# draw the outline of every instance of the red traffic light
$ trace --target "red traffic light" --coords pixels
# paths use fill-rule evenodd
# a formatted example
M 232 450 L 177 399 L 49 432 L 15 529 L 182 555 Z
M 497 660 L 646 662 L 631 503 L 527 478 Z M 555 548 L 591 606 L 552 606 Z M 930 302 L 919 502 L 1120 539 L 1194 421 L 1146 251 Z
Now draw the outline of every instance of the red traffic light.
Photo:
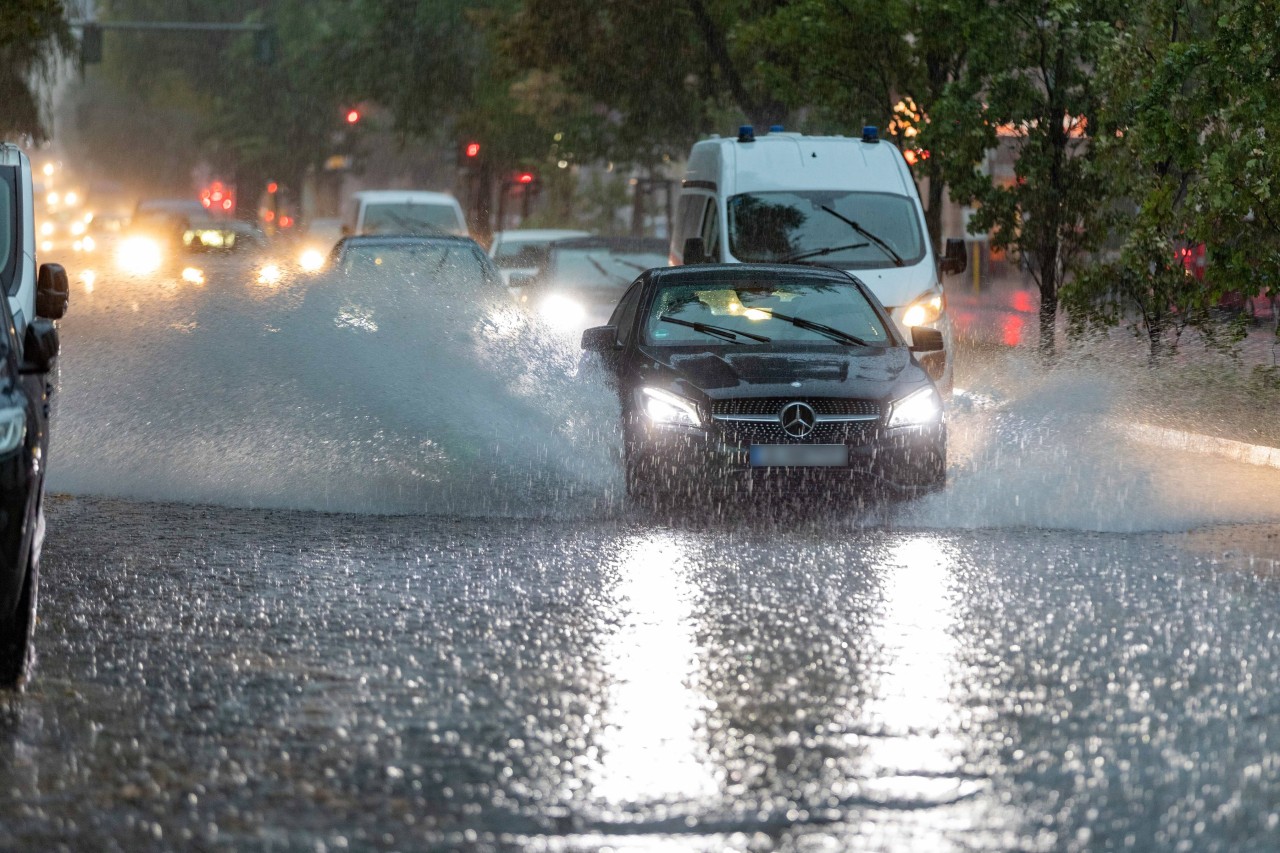
M 267 192 L 270 194 L 276 194 L 279 188 L 277 182 L 273 181 L 267 184 Z
M 474 158 L 479 155 L 481 148 L 480 144 L 477 142 L 468 142 L 465 147 L 465 156 L 469 158 Z
M 347 111 L 345 118 L 346 122 L 351 125 L 357 124 L 361 120 L 361 115 L 358 109 L 352 108 Z
M 524 185 L 534 183 L 535 177 L 530 171 L 517 174 L 516 179 L 517 183 Z

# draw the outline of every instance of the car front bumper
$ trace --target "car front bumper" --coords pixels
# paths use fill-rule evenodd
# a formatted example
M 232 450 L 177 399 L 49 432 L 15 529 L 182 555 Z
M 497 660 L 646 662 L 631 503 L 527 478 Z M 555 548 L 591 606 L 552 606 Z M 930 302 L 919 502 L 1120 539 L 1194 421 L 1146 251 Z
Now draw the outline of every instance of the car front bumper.
M 628 456 L 630 470 L 659 484 L 683 491 L 719 484 L 776 484 L 781 488 L 802 491 L 808 488 L 824 489 L 840 483 L 863 489 L 881 487 L 902 491 L 937 488 L 945 480 L 946 424 L 930 426 L 888 429 L 878 425 L 851 435 L 826 437 L 817 441 L 755 442 L 714 427 L 709 430 L 642 425 L 629 433 Z M 777 466 L 752 465 L 751 453 L 753 443 L 771 447 L 816 447 L 840 444 L 847 448 L 848 463 L 836 466 L 785 465 Z

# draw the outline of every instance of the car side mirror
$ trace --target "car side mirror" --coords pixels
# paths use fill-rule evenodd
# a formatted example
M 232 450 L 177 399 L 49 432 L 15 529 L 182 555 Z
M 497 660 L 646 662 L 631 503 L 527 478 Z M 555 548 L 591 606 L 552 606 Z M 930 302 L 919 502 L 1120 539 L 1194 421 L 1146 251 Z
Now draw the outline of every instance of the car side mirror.
M 605 325 L 586 329 L 583 333 L 581 344 L 583 350 L 603 354 L 617 349 L 617 327 Z
M 60 350 L 59 332 L 51 319 L 37 318 L 27 325 L 24 340 L 22 374 L 45 374 L 51 370 Z
M 525 288 L 532 287 L 538 282 L 538 277 L 536 274 L 524 273 L 512 273 L 508 280 L 508 286 L 514 288 Z
M 704 242 L 701 237 L 690 237 L 685 240 L 683 248 L 683 263 L 687 265 L 708 263 L 712 260 L 707 254 Z
M 909 349 L 913 352 L 937 352 L 944 350 L 944 343 L 941 331 L 926 327 L 917 326 L 910 329 L 913 342 Z
M 54 320 L 61 319 L 65 314 L 69 300 L 69 283 L 66 271 L 59 263 L 45 263 L 39 267 L 36 297 L 36 316 Z
M 967 258 L 968 254 L 966 240 L 951 238 L 945 241 L 945 252 L 940 264 L 940 271 L 944 274 L 954 274 L 963 273 L 967 268 Z

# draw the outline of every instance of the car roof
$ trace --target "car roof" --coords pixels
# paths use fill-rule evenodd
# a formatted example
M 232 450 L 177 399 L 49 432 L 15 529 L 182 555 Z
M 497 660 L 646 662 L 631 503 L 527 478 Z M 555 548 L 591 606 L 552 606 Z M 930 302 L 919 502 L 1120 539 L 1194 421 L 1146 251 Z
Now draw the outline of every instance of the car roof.
M 695 284 L 705 281 L 758 281 L 762 279 L 826 281 L 843 284 L 861 283 L 856 277 L 843 270 L 829 267 L 792 264 L 741 264 L 701 264 L 654 268 L 650 274 L 655 285 L 666 286 L 685 284 Z
M 402 202 L 446 204 L 451 206 L 457 202 L 456 198 L 451 194 L 433 191 L 413 190 L 364 190 L 353 193 L 353 197 L 367 202 Z
M 169 213 L 186 215 L 197 214 L 208 216 L 214 215 L 202 205 L 200 201 L 189 199 L 173 199 L 146 199 L 138 202 L 135 208 L 135 215 L 139 213 Z
M 460 243 L 479 246 L 472 237 L 445 233 L 438 234 L 403 234 L 349 235 L 344 237 L 339 241 L 339 245 L 409 245 L 417 243 Z
M 511 229 L 495 233 L 493 242 L 516 241 L 522 242 L 535 241 L 551 241 L 591 236 L 590 232 L 584 230 L 562 229 Z
M 666 255 L 668 251 L 668 241 L 662 238 L 610 237 L 593 237 L 574 238 L 554 241 L 549 245 L 553 251 L 557 249 L 604 249 L 615 252 L 641 253 L 650 252 Z

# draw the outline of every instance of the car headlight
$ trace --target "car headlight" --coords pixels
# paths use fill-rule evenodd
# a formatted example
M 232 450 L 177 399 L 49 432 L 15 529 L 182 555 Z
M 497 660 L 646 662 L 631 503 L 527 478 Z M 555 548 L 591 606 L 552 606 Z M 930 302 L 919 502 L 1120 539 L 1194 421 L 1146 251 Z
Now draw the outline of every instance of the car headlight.
M 0 409 L 0 454 L 8 454 L 20 446 L 25 438 L 26 432 L 26 411 L 19 407 Z
M 161 265 L 161 247 L 155 240 L 144 237 L 133 237 L 125 240 L 121 243 L 117 251 L 117 261 L 122 270 L 133 275 L 146 275 L 156 272 Z
M 543 318 L 553 325 L 560 327 L 572 327 L 580 324 L 585 320 L 586 310 L 582 304 L 571 298 L 558 294 L 549 294 L 540 304 L 540 312 Z
M 309 273 L 318 271 L 325 265 L 325 257 L 318 249 L 310 248 L 303 251 L 299 257 L 299 265 L 302 270 Z
M 927 387 L 912 393 L 892 404 L 888 427 L 929 426 L 939 423 L 942 419 L 943 409 L 941 398 L 933 387 Z
M 641 393 L 644 412 L 651 422 L 658 425 L 702 427 L 702 423 L 696 406 L 693 402 L 673 393 L 658 388 L 642 387 Z
M 903 325 L 908 328 L 916 326 L 923 326 L 937 321 L 943 312 L 944 300 L 942 294 L 932 294 L 924 297 L 912 303 L 903 314 Z

